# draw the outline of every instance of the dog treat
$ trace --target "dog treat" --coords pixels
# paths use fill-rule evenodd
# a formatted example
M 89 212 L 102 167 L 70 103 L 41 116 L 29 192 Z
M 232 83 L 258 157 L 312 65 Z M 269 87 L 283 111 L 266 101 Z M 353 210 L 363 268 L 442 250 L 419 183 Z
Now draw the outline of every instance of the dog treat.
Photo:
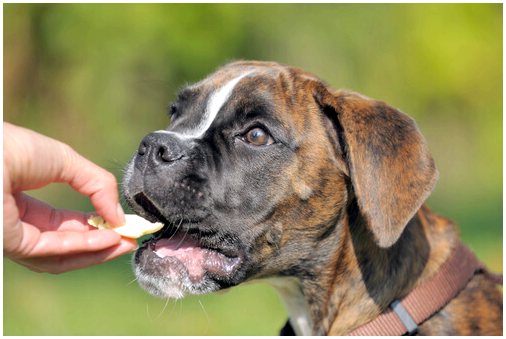
M 113 227 L 109 224 L 100 216 L 93 216 L 88 219 L 88 224 L 95 227 L 99 229 L 109 229 L 113 230 L 119 234 L 124 237 L 136 239 L 144 235 L 154 233 L 159 230 L 163 227 L 163 223 L 159 222 L 152 223 L 145 219 L 137 215 L 131 214 L 125 214 L 126 224 L 118 227 Z

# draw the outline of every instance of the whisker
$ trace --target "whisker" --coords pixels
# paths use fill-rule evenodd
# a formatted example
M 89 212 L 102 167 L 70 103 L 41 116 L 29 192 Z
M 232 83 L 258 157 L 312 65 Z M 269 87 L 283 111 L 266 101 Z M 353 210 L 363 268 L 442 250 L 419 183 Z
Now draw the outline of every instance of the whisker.
M 164 312 L 167 306 L 170 299 L 171 298 L 167 298 L 163 308 L 161 311 L 154 320 L 156 320 L 160 318 L 160 317 Z
M 176 227 L 176 229 L 174 233 L 169 237 L 169 240 L 173 238 L 177 233 L 179 229 L 183 222 L 183 219 L 181 218 L 179 223 Z
M 133 280 L 126 284 L 126 286 L 128 286 L 137 281 L 139 279 L 137 277 L 133 279 Z
M 150 304 L 146 303 L 146 312 L 148 319 L 152 321 L 153 320 L 150 314 L 149 309 L 149 305 Z
M 186 236 L 188 233 L 188 231 L 184 233 L 183 237 L 179 243 L 176 247 L 176 249 L 180 249 L 179 248 L 184 241 L 186 237 Z
M 205 332 L 207 332 L 209 328 L 210 320 L 209 316 L 202 303 L 200 299 L 198 299 L 198 301 L 206 317 L 207 321 L 206 329 Z
M 168 314 L 169 319 L 170 317 L 174 311 L 177 304 L 177 300 L 173 300 L 173 305 L 171 310 Z

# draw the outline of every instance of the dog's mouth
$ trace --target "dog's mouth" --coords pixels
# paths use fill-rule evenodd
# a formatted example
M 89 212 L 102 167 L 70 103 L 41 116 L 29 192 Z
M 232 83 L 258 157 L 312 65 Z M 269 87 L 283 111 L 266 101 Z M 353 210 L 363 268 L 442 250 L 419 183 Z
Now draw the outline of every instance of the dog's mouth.
M 157 257 L 171 265 L 175 265 L 184 270 L 179 272 L 184 273 L 193 283 L 197 283 L 201 282 L 206 274 L 221 277 L 226 277 L 233 273 L 240 261 L 239 256 L 225 255 L 220 249 L 205 247 L 201 240 L 187 231 L 181 231 L 173 230 L 170 226 L 167 231 L 148 241 L 148 250 L 152 251 Z
M 164 280 L 168 279 L 180 283 L 188 282 L 194 285 L 199 285 L 207 279 L 228 280 L 240 264 L 241 256 L 234 245 L 227 243 L 215 232 L 204 231 L 199 228 L 199 223 L 192 222 L 181 218 L 180 222 L 170 222 L 147 196 L 140 192 L 133 198 L 151 218 L 164 223 L 164 227 L 150 238 L 144 240 L 135 257 L 135 264 L 142 274 Z

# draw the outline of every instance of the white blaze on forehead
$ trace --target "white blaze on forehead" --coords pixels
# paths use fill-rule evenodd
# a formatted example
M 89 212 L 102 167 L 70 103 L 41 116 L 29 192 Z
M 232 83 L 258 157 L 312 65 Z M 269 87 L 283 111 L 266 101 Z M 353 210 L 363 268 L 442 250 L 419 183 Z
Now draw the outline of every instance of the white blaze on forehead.
M 197 138 L 203 135 L 211 125 L 221 108 L 226 103 L 230 96 L 233 90 L 240 80 L 250 72 L 248 72 L 231 80 L 224 86 L 212 94 L 208 102 L 206 110 L 202 119 L 199 125 L 197 126 L 196 131 L 198 133 Z
M 228 100 L 234 89 L 241 79 L 252 72 L 247 72 L 227 82 L 224 86 L 213 92 L 208 100 L 206 108 L 198 125 L 183 133 L 173 132 L 162 130 L 155 131 L 155 133 L 169 133 L 176 134 L 183 138 L 198 138 L 202 137 L 212 124 L 220 110 Z

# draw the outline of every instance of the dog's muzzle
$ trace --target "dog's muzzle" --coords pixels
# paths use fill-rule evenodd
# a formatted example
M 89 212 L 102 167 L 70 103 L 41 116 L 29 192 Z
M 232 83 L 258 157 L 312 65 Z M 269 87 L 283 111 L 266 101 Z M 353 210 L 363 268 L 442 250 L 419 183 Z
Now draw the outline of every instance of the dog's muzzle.
M 185 156 L 185 152 L 183 148 L 182 143 L 177 136 L 164 132 L 153 132 L 155 133 L 148 134 L 141 142 L 137 152 L 136 164 L 143 169 L 145 166 L 149 165 L 154 168 L 161 166 L 165 166 L 173 164 Z
M 166 226 L 144 242 L 135 255 L 133 265 L 139 284 L 151 294 L 162 297 L 180 298 L 186 294 L 197 294 L 208 293 L 226 286 L 242 261 L 242 256 L 237 249 L 235 244 L 224 241 L 224 234 L 209 216 L 208 181 L 201 167 L 204 163 L 195 144 L 190 140 L 186 140 L 173 133 L 159 131 L 149 134 L 143 138 L 130 166 L 132 170 L 124 181 L 125 197 L 136 213 L 152 221 L 162 221 Z

